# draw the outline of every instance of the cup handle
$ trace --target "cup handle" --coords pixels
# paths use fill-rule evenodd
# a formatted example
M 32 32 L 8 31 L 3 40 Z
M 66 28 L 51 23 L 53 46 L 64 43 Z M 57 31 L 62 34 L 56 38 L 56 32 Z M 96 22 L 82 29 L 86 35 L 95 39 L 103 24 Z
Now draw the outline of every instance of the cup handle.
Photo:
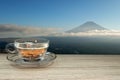
M 10 43 L 6 45 L 6 50 L 8 53 L 15 54 L 17 51 L 14 45 L 14 43 Z
M 6 45 L 6 52 L 8 52 L 7 57 L 6 56 L 7 60 L 14 62 L 16 61 L 14 59 L 17 54 L 17 51 L 14 45 L 14 43 L 10 43 Z

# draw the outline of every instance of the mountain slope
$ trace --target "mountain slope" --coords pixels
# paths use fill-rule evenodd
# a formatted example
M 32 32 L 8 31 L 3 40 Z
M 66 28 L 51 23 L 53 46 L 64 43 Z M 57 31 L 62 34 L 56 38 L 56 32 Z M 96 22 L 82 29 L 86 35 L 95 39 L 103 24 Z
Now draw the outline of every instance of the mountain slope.
M 86 32 L 94 30 L 109 30 L 99 25 L 94 22 L 90 21 L 87 22 L 77 27 L 72 29 L 73 30 L 65 31 L 69 33 L 70 32 L 76 33 L 79 32 Z

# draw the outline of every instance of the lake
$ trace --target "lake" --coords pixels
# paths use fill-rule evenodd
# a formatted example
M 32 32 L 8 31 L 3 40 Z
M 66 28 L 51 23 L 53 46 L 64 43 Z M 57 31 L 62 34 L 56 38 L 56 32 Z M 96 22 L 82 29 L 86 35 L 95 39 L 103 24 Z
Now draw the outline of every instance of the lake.
M 42 37 L 50 40 L 50 44 L 48 50 L 48 51 L 53 52 L 59 54 L 120 54 L 120 37 L 118 36 L 81 36 L 77 37 Z M 7 44 L 14 41 L 17 38 L 1 38 L 0 41 L 0 51 L 3 52 L 4 52 L 4 49 L 6 45 Z

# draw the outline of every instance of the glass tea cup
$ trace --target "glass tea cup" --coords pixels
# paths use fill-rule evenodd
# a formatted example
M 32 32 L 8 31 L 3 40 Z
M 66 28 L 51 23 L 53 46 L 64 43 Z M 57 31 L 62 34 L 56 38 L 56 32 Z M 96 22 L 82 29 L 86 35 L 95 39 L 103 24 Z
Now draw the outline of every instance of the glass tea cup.
M 49 46 L 49 40 L 42 38 L 23 38 L 21 39 L 17 39 L 13 42 L 15 43 L 11 43 L 7 45 L 6 50 L 10 53 L 17 53 L 18 55 L 19 57 L 20 55 L 20 58 L 25 60 L 28 61 L 35 61 L 39 59 L 44 59 L 44 55 L 46 54 L 47 50 L 47 49 Z M 10 48 L 11 45 L 14 49 Z

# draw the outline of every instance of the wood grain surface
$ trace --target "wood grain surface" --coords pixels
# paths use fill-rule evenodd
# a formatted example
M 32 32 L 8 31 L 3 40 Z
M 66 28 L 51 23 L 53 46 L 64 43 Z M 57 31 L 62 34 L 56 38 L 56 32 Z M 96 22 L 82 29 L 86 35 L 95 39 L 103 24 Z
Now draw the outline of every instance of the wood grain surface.
M 0 80 L 120 80 L 120 55 L 57 55 L 57 57 L 53 64 L 47 67 L 43 68 L 22 68 L 15 66 L 11 65 L 11 64 L 6 58 L 6 54 L 0 54 Z

